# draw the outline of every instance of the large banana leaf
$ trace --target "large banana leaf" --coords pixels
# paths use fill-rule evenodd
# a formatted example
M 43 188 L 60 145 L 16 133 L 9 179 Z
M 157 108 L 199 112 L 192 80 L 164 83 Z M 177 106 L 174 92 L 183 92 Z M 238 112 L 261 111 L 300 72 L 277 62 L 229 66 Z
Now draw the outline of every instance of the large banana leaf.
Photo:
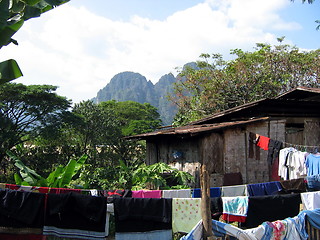
M 12 80 L 20 77 L 23 76 L 23 75 L 16 61 L 12 59 L 2 62 L 0 62 L 0 84 L 11 81 Z
M 74 174 L 76 165 L 76 161 L 71 159 L 65 167 L 63 172 L 58 180 L 58 187 L 61 188 L 67 187 L 70 183 Z
M 7 155 L 13 160 L 15 161 L 15 166 L 20 169 L 19 174 L 15 174 L 14 177 L 16 184 L 21 185 L 39 186 L 43 187 L 47 187 L 64 188 L 69 186 L 72 179 L 78 172 L 85 162 L 87 158 L 87 155 L 83 155 L 77 160 L 73 160 L 75 159 L 70 160 L 66 166 L 59 166 L 51 173 L 49 175 L 46 179 L 39 175 L 35 171 L 24 165 L 22 161 L 14 154 L 10 151 L 7 151 Z
M 43 13 L 49 11 L 55 7 L 65 3 L 70 0 L 0 0 L 0 49 L 5 46 L 11 43 L 18 45 L 17 41 L 11 38 L 22 26 L 25 21 L 31 18 L 38 17 Z M 0 63 L 0 84 L 7 82 L 22 76 L 22 73 L 19 68 L 17 64 L 14 60 L 8 60 L 8 61 Z
M 62 173 L 63 175 L 64 168 L 63 166 L 59 166 L 51 173 L 50 173 L 46 180 L 48 184 L 48 187 L 58 187 L 58 182 L 61 177 Z
M 58 167 L 55 171 L 51 173 L 47 179 L 48 184 L 51 188 L 52 187 L 64 188 L 69 186 L 72 179 L 78 172 L 80 169 L 84 164 L 87 158 L 87 155 L 83 155 L 77 160 L 73 160 L 75 159 L 70 160 L 66 166 L 65 167 L 61 166 Z
M 15 175 L 15 180 L 19 181 L 20 185 L 22 182 L 28 185 L 35 186 L 39 184 L 39 185 L 45 183 L 45 179 L 43 178 L 33 170 L 24 165 L 22 161 L 10 151 L 9 150 L 6 152 L 9 157 L 15 161 L 15 164 L 13 164 L 21 170 L 19 172 L 21 176 L 21 179 L 17 178 L 19 177 Z

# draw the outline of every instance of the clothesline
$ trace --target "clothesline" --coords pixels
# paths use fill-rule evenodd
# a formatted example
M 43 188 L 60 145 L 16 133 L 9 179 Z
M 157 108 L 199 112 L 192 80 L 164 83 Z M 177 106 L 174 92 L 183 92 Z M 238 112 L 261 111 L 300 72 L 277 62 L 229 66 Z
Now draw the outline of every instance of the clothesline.
M 293 147 L 299 150 L 303 150 L 312 149 L 312 150 L 320 148 L 320 144 L 318 145 L 304 145 L 291 143 L 279 140 L 273 138 L 269 138 L 275 141 L 278 141 L 283 143 L 283 147 Z M 257 133 L 254 133 L 257 136 L 264 136 Z M 249 133 L 253 133 L 254 132 L 247 132 Z
M 311 146 L 305 145 L 294 144 L 285 142 L 282 142 L 284 147 L 293 147 L 299 150 L 306 151 L 311 149 L 314 150 L 318 150 L 318 149 L 320 146 L 320 145 L 315 145 Z

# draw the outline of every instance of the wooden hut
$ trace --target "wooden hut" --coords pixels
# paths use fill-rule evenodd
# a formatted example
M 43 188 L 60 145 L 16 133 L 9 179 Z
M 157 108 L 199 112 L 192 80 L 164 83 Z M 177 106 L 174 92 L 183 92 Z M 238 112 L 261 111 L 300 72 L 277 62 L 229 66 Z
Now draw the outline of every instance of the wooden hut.
M 145 139 L 147 144 L 147 165 L 159 162 L 165 162 L 181 170 L 189 172 L 197 178 L 194 187 L 200 187 L 199 172 L 201 164 L 205 162 L 210 178 L 210 187 L 229 185 L 228 175 L 235 181 L 241 181 L 234 184 L 266 182 L 273 180 L 270 175 L 272 166 L 267 161 L 268 151 L 263 150 L 252 146 L 248 134 L 253 133 L 268 137 L 275 140 L 282 141 L 285 145 L 311 149 L 320 145 L 320 89 L 300 87 L 272 99 L 264 99 L 246 104 L 221 112 L 212 115 L 182 127 L 166 128 L 152 132 L 129 137 L 133 139 Z

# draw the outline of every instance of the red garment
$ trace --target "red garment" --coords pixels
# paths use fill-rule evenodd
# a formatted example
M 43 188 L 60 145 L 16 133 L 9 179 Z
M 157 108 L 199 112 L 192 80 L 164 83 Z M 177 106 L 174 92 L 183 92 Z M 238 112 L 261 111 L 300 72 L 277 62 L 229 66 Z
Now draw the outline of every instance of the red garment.
M 246 221 L 246 217 L 244 216 L 239 216 L 227 214 L 223 213 L 222 215 L 222 219 L 227 222 L 244 222 Z
M 29 186 L 23 186 L 12 184 L 7 184 L 6 183 L 5 188 L 13 190 L 29 192 L 35 192 L 44 193 L 48 193 L 50 188 L 46 187 Z
M 257 141 L 257 146 L 261 147 L 260 148 L 264 150 L 268 150 L 270 138 L 263 136 L 259 136 L 258 143 Z
M 279 162 L 279 158 L 277 157 L 273 163 L 272 165 L 271 172 L 271 181 L 280 181 L 281 179 L 279 175 L 278 176 Z

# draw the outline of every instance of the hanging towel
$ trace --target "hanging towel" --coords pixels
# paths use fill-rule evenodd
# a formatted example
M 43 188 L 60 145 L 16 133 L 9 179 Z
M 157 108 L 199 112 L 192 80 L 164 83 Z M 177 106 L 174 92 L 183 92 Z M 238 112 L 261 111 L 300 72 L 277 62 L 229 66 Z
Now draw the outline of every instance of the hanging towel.
M 162 191 L 160 190 L 139 190 L 137 191 L 132 191 L 132 198 L 161 198 L 162 194 Z
M 235 221 L 240 222 L 244 222 L 247 215 L 248 207 L 248 197 L 244 196 L 239 196 L 237 197 L 222 197 L 223 207 L 223 214 L 222 216 L 223 220 L 230 222 L 234 222 Z
M 159 199 L 153 198 L 114 198 L 114 204 L 115 222 L 116 232 L 145 232 L 159 230 L 168 230 L 172 228 L 172 199 L 164 198 Z
M 195 225 L 201 220 L 201 199 L 199 198 L 176 198 L 172 199 L 173 206 L 172 207 L 172 229 L 174 233 L 177 232 L 182 232 L 186 233 L 190 232 Z
M 258 196 L 249 197 L 248 209 L 246 221 L 244 226 L 248 228 L 256 227 L 261 224 L 265 221 L 275 221 L 277 220 L 295 216 L 299 213 L 301 200 L 300 194 L 286 194 L 282 195 Z
M 8 189 L 2 190 L 1 188 L 0 193 L 0 233 L 31 234 L 41 234 L 42 232 L 44 217 L 43 219 L 44 214 L 45 194 L 39 193 L 17 191 Z
M 31 192 L 47 193 L 51 190 L 50 189 L 49 187 L 44 187 L 28 186 L 23 186 L 12 184 L 5 184 L 5 188 L 8 189 L 20 191 Z
M 268 150 L 269 148 L 269 144 L 270 138 L 263 136 L 260 135 L 258 140 L 257 143 L 257 147 L 258 145 L 261 149 L 265 150 Z
M 281 187 L 282 185 L 282 190 L 287 191 L 289 193 L 290 191 L 298 193 L 299 192 L 305 192 L 306 190 L 306 183 L 304 179 L 305 178 L 297 178 L 299 179 L 285 180 L 280 181 Z M 319 188 L 320 186 L 320 180 L 319 182 Z M 320 188 L 319 189 L 320 191 Z
M 105 229 L 106 221 L 106 209 L 107 203 L 105 197 L 96 197 L 70 192 L 71 193 L 59 194 L 47 194 L 47 202 L 45 220 L 45 225 L 43 229 L 44 235 L 73 238 L 90 239 L 105 239 L 106 235 Z
M 280 191 L 282 190 L 282 186 L 279 181 L 273 181 L 275 182 L 271 182 L 252 184 L 247 184 L 249 196 L 257 196 L 272 195 L 276 194 Z
M 162 190 L 162 198 L 191 198 L 191 189 L 182 189 L 180 190 Z
M 211 188 L 210 189 L 210 197 L 220 197 L 221 195 L 221 188 L 219 187 L 213 187 Z M 197 189 L 193 189 L 192 194 L 192 198 L 201 198 L 201 189 L 199 188 L 195 188 Z
M 248 194 L 247 185 L 237 185 L 235 186 L 225 186 L 221 188 L 221 197 L 229 197 L 244 196 L 248 196 Z
M 313 210 L 319 208 L 320 208 L 320 191 L 315 191 L 317 192 L 309 192 L 301 193 L 301 198 L 304 208 L 304 210 Z

